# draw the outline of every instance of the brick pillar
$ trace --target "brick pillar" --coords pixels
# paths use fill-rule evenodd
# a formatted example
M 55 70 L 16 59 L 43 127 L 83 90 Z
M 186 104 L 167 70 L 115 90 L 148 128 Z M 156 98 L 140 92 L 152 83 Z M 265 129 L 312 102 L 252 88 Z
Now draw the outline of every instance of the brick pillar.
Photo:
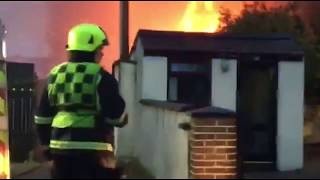
M 237 178 L 237 139 L 236 122 L 235 118 L 199 118 L 197 119 L 193 119 L 191 123 L 190 148 L 190 165 L 189 167 L 190 177 L 196 179 L 228 179 Z

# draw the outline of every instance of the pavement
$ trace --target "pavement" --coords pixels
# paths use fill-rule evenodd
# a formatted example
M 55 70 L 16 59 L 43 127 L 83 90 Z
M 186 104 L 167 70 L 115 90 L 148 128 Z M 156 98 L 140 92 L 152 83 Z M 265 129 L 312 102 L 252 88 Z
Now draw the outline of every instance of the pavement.
M 34 168 L 29 168 L 29 171 L 24 171 L 23 173 L 14 175 L 11 177 L 14 179 L 51 179 L 50 176 L 50 168 L 52 164 L 52 162 L 45 162 Z M 154 179 L 154 177 L 145 169 L 134 159 L 130 159 L 130 162 L 126 159 L 124 164 L 126 164 L 125 176 L 125 179 Z
M 305 153 L 305 157 L 304 168 L 301 170 L 285 172 L 265 172 L 245 173 L 244 179 L 263 179 L 261 178 L 274 179 L 319 179 L 320 177 L 320 144 L 318 145 L 310 146 L 306 146 L 304 151 Z M 29 171 L 12 177 L 16 179 L 50 179 L 50 162 L 45 162 L 36 168 Z M 140 178 L 144 179 L 151 178 L 153 177 L 143 168 L 139 164 L 136 160 L 134 160 L 127 163 L 127 175 L 128 173 L 127 179 L 135 179 Z
M 247 179 L 260 179 L 264 178 L 269 179 L 319 179 L 320 177 L 320 144 L 316 144 L 314 145 L 306 145 L 304 149 L 304 168 L 300 170 L 293 171 L 279 172 L 262 172 L 246 173 L 244 178 Z
M 23 173 L 19 174 L 12 174 L 12 179 L 51 179 L 50 176 L 50 162 L 46 162 L 41 164 L 35 168 L 31 169 L 28 170 L 30 171 L 24 171 Z
M 41 163 L 39 163 L 32 161 L 25 161 L 27 162 L 19 163 L 11 163 L 10 167 L 11 171 L 11 173 L 10 171 L 12 177 L 14 177 L 18 175 L 29 173 L 31 171 L 38 169 L 41 165 Z

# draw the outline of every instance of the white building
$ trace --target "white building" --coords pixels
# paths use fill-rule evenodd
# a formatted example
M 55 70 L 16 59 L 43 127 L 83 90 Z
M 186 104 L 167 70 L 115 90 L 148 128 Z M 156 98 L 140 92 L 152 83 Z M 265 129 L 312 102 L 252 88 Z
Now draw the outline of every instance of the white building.
M 140 128 L 134 125 L 141 112 L 140 101 L 146 99 L 179 103 L 193 104 L 197 107 L 213 106 L 231 110 L 237 112 L 239 152 L 244 167 L 257 167 L 261 165 L 283 171 L 303 168 L 303 115 L 304 93 L 304 53 L 290 36 L 280 34 L 260 35 L 220 34 L 175 32 L 140 30 L 136 37 L 133 49 L 131 51 L 131 60 L 122 63 L 114 69 L 120 81 L 121 90 L 128 104 L 127 109 L 132 118 L 128 128 L 120 131 L 118 138 L 119 155 L 136 155 L 137 151 L 127 137 L 135 133 Z

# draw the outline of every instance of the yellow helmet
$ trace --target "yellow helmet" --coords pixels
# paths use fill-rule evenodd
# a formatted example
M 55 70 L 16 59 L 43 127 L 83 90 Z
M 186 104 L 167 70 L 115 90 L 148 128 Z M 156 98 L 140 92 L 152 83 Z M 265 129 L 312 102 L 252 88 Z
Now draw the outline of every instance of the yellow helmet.
M 67 50 L 69 51 L 74 50 L 82 51 L 93 52 L 99 47 L 104 45 L 108 45 L 108 40 L 106 35 L 102 28 L 94 24 L 80 24 L 75 26 L 69 31 L 68 36 Z

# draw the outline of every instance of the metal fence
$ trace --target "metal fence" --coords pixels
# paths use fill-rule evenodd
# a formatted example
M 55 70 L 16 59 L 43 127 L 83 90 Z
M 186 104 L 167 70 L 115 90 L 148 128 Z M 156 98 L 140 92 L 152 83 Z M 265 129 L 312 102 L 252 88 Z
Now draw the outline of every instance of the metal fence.
M 33 124 L 35 98 L 34 97 L 34 85 L 35 81 L 34 72 L 34 65 L 27 63 L 13 63 L 9 62 L 7 65 L 8 93 L 8 107 L 9 129 L 10 137 L 9 135 L 10 145 L 11 161 L 23 161 L 27 159 L 30 152 L 34 145 L 35 140 L 35 136 Z

